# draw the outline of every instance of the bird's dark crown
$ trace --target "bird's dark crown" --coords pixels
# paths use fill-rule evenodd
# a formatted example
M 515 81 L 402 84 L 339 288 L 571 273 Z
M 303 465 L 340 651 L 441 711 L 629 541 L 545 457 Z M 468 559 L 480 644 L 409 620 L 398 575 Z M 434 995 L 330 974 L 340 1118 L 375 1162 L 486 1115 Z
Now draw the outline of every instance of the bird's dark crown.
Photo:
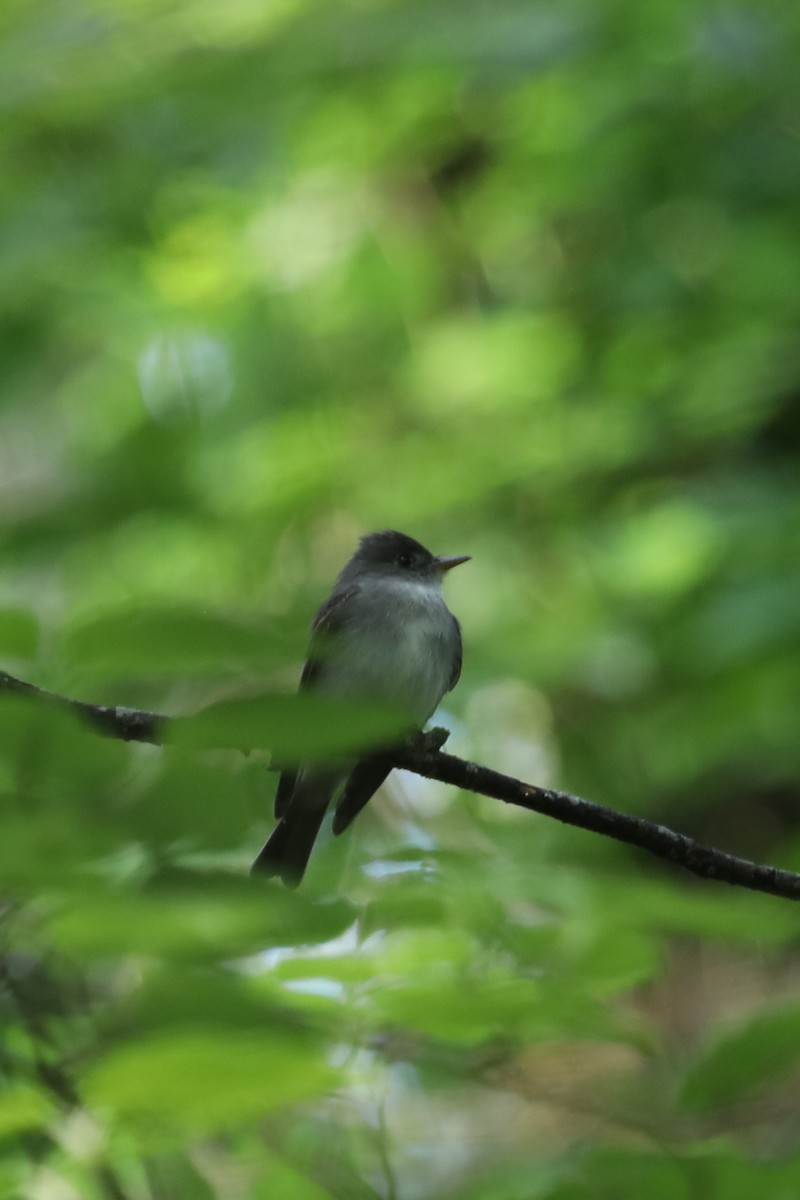
M 394 530 L 384 530 L 368 534 L 361 538 L 360 545 L 355 557 L 362 563 L 376 565 L 386 565 L 393 564 L 401 567 L 414 568 L 423 568 L 431 565 L 434 561 L 434 556 L 420 543 L 409 536 Z

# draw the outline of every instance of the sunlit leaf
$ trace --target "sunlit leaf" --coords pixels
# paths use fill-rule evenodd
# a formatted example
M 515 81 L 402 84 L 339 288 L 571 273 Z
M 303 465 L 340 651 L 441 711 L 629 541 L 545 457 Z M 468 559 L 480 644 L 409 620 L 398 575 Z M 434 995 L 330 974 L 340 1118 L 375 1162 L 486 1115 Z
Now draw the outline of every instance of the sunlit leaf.
M 18 1135 L 24 1131 L 45 1127 L 52 1118 L 52 1105 L 43 1092 L 23 1083 L 18 1083 L 0 1092 L 0 1137 L 6 1137 L 10 1135 Z

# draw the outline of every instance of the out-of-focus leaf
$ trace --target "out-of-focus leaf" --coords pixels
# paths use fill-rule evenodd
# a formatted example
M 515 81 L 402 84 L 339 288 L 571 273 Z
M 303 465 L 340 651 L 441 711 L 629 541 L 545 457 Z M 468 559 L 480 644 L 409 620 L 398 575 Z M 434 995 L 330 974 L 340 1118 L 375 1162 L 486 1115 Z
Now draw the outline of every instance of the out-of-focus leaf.
M 377 931 L 405 930 L 420 926 L 439 926 L 446 918 L 446 898 L 441 895 L 441 891 L 426 880 L 400 876 L 383 880 L 379 891 L 364 912 L 362 920 L 365 935 Z
M 153 886 L 146 891 L 75 890 L 69 903 L 51 917 L 47 927 L 58 948 L 81 959 L 129 953 L 163 955 L 175 962 L 199 962 L 224 960 L 255 954 L 271 946 L 323 942 L 342 932 L 353 920 L 353 910 L 345 900 L 319 904 L 275 886 L 259 888 L 249 877 L 220 879 L 201 872 L 187 875 L 182 886 Z
M 153 678 L 166 676 L 184 678 L 216 672 L 245 671 L 249 674 L 271 670 L 297 657 L 298 645 L 292 646 L 285 635 L 268 625 L 259 626 L 209 611 L 185 608 L 175 609 L 124 610 L 97 618 L 73 629 L 66 639 L 65 653 L 70 661 L 89 673 L 116 676 Z
M 127 1120 L 161 1123 L 170 1130 L 213 1131 L 279 1111 L 302 1099 L 323 1095 L 336 1085 L 337 1073 L 326 1061 L 318 1045 L 286 1029 L 280 1035 L 272 1028 L 260 1033 L 237 1034 L 173 1032 L 141 1039 L 111 1051 L 84 1076 L 83 1087 L 88 1102 Z
M 323 970 L 314 970 L 314 960 L 301 957 L 277 967 L 263 968 L 253 962 L 251 970 L 244 971 L 237 965 L 220 966 L 210 962 L 198 966 L 167 959 L 149 968 L 141 986 L 115 1014 L 114 1029 L 124 1037 L 186 1029 L 226 1033 L 230 1031 L 256 1032 L 263 1036 L 280 1040 L 293 1013 L 298 1027 L 307 1022 L 303 1012 L 298 1012 L 294 999 L 281 984 L 294 976 L 286 968 L 296 965 L 298 978 L 324 974 Z M 336 1019 L 337 1030 L 343 1013 L 329 1010 Z M 328 1028 L 316 1022 L 311 1022 L 314 1028 Z
M 651 937 L 622 930 L 603 931 L 573 966 L 576 976 L 589 991 L 598 996 L 609 995 L 643 983 L 654 975 L 659 965 L 657 950 Z M 562 971 L 565 964 L 559 964 Z
M 232 847 L 240 847 L 244 838 L 250 834 L 253 816 L 261 809 L 265 816 L 270 810 L 275 776 L 263 763 L 258 764 L 263 792 L 260 806 L 245 796 L 236 755 L 219 755 L 220 761 L 211 761 L 211 756 L 170 749 L 163 754 L 146 785 L 131 788 L 132 794 L 116 812 L 121 841 L 129 839 L 149 847 L 170 846 L 180 842 L 189 850 L 221 851 Z
M 622 1196 L 647 1196 L 657 1200 L 692 1200 L 691 1170 L 673 1156 L 666 1154 L 608 1147 L 597 1150 L 585 1159 L 581 1172 L 585 1182 L 583 1187 L 578 1186 L 573 1190 L 569 1184 L 550 1193 L 549 1200 L 563 1196 L 565 1200 L 588 1200 L 595 1197 L 599 1200 L 614 1200 Z
M 0 654 L 13 658 L 34 658 L 38 652 L 39 640 L 39 623 L 27 609 L 3 608 L 0 611 Z
M 198 961 L 213 960 L 226 953 L 233 955 L 251 953 L 258 948 L 264 930 L 257 898 L 228 898 L 164 892 L 157 896 L 113 893 L 101 896 L 96 892 L 83 899 L 75 895 L 68 907 L 52 918 L 49 927 L 54 942 L 63 951 L 82 958 L 130 953 L 167 955 L 173 960 Z
M 255 1200 L 332 1200 L 341 1193 L 338 1189 L 331 1191 L 292 1166 L 276 1154 L 264 1149 L 259 1158 L 259 1177 L 254 1194 Z
M 0 1164 L 0 1186 L 6 1194 L 11 1195 L 18 1186 L 20 1176 L 24 1174 L 27 1165 L 17 1137 L 7 1149 Z
M 0 693 L 0 766 L 31 788 L 46 793 L 51 787 L 83 810 L 102 810 L 106 800 L 102 784 L 110 782 L 129 758 L 129 750 L 123 742 L 101 736 L 73 710 L 34 696 Z
M 466 1046 L 476 1045 L 497 1038 L 518 1035 L 522 1027 L 532 1024 L 538 1011 L 539 990 L 535 982 L 495 972 L 483 974 L 479 979 L 467 979 L 444 969 L 430 972 L 422 979 L 400 976 L 393 980 L 384 978 L 370 995 L 370 1010 L 374 1017 L 390 1026 Z
M 7 883 L 26 887 L 40 883 L 52 884 L 71 878 L 91 860 L 114 852 L 121 839 L 114 813 L 121 776 L 130 762 L 130 750 L 122 743 L 99 737 L 70 711 L 29 697 L 0 695 L 0 776 L 5 783 L 0 802 L 6 836 L 0 843 L 0 868 Z
M 42 1091 L 23 1083 L 15 1083 L 0 1092 L 0 1138 L 19 1134 L 26 1130 L 45 1127 L 52 1118 L 52 1105 Z
M 800 1064 L 800 1008 L 758 1014 L 747 1024 L 720 1038 L 694 1063 L 685 1081 L 681 1098 L 683 1106 L 690 1112 L 705 1113 L 716 1110 L 724 1110 L 753 1095 L 759 1088 L 785 1079 Z
M 147 1174 L 150 1188 L 160 1195 L 180 1197 L 180 1200 L 217 1200 L 218 1193 L 198 1170 L 187 1154 L 176 1148 L 170 1151 L 163 1151 L 149 1155 Z
M 208 707 L 195 716 L 175 722 L 169 733 L 169 741 L 175 745 L 208 748 L 227 746 L 242 749 L 269 749 L 277 761 L 289 764 L 311 758 L 322 759 L 350 754 L 383 744 L 399 735 L 409 724 L 407 715 L 392 706 L 340 700 L 316 694 L 292 695 L 265 694 L 254 698 L 223 701 Z
M 380 978 L 390 978 L 399 976 L 412 978 L 427 971 L 435 972 L 441 969 L 452 971 L 467 969 L 473 961 L 477 944 L 469 934 L 454 926 L 440 925 L 432 928 L 419 928 L 396 931 L 382 939 L 376 953 L 376 968 Z
M 545 1193 L 547 1200 L 615 1200 L 619 1196 L 651 1195 L 663 1200 L 693 1200 L 699 1186 L 706 1200 L 745 1200 L 763 1193 L 784 1200 L 792 1200 L 800 1182 L 800 1165 L 795 1157 L 784 1160 L 767 1159 L 760 1161 L 726 1149 L 716 1140 L 696 1146 L 683 1153 L 660 1153 L 605 1148 L 585 1155 L 581 1169 L 581 1181 L 564 1182 Z
M 701 1181 L 704 1193 L 708 1200 L 749 1200 L 754 1196 L 764 1194 L 783 1200 L 792 1200 L 800 1188 L 800 1162 L 796 1156 L 751 1158 L 742 1153 L 713 1141 L 707 1145 L 697 1147 L 696 1152 L 683 1155 L 680 1160 L 689 1179 Z
M 656 879 L 605 878 L 595 880 L 593 887 L 594 903 L 601 918 L 612 929 L 622 927 L 638 929 L 643 932 L 672 931 L 756 943 L 768 942 L 778 945 L 797 935 L 797 915 L 793 906 L 768 897 L 736 889 L 722 888 L 713 884 L 695 884 L 688 890 Z

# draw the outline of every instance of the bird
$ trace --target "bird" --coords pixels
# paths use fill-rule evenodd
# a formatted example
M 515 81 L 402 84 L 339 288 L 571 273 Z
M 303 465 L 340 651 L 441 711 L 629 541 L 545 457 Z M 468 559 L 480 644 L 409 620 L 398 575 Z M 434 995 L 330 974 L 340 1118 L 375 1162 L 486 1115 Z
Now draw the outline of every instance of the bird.
M 308 657 L 301 675 L 300 691 L 349 699 L 393 703 L 407 711 L 412 728 L 421 729 L 460 677 L 462 664 L 461 626 L 444 601 L 442 585 L 446 573 L 472 556 L 437 557 L 414 538 L 392 529 L 366 534 L 337 577 L 330 594 L 313 617 Z M 333 820 L 333 833 L 342 833 L 386 778 L 392 767 L 375 755 L 354 764 L 312 763 L 281 771 L 275 798 L 277 824 L 252 864 L 252 874 L 280 877 L 288 886 L 297 886 L 302 879 L 324 816 L 337 790 L 345 783 Z

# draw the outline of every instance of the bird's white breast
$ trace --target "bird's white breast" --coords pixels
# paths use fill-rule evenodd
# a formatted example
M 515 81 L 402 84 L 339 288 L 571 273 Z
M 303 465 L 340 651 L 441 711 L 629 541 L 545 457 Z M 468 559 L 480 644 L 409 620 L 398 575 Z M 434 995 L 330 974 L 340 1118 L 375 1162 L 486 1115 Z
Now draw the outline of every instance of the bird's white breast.
M 440 587 L 411 580 L 393 581 L 370 586 L 368 594 L 357 599 L 355 617 L 344 637 L 341 649 L 327 665 L 324 689 L 342 695 L 381 699 L 405 706 L 414 720 L 421 724 L 429 719 L 448 687 L 453 666 L 452 618 L 444 603 Z

